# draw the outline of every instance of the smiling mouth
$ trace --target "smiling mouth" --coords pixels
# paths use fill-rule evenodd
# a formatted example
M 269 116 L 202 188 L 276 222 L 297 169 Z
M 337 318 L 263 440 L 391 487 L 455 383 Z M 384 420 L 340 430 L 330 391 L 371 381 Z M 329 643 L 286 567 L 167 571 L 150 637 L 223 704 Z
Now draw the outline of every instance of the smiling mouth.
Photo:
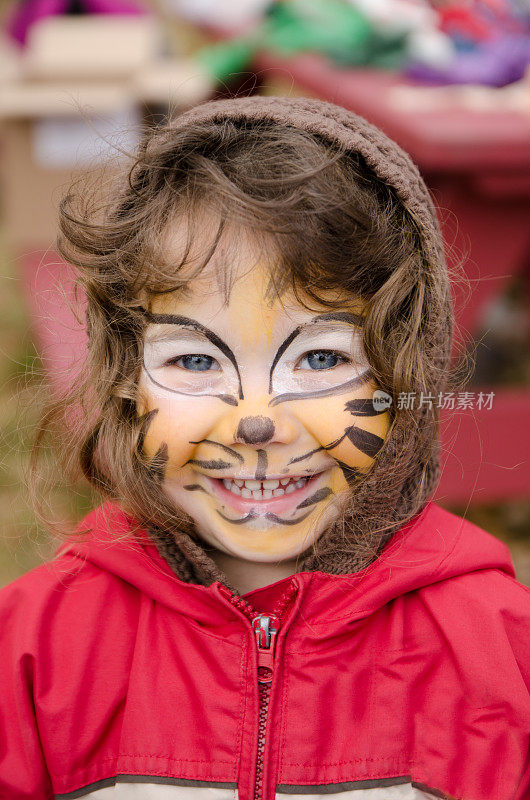
M 323 478 L 329 470 L 325 470 L 311 476 L 294 476 L 278 478 L 270 478 L 262 480 L 231 478 L 209 478 L 214 493 L 223 503 L 242 514 L 261 512 L 260 515 L 282 513 L 295 511 L 299 508 L 309 508 L 321 498 Z M 326 489 L 326 494 L 331 491 Z

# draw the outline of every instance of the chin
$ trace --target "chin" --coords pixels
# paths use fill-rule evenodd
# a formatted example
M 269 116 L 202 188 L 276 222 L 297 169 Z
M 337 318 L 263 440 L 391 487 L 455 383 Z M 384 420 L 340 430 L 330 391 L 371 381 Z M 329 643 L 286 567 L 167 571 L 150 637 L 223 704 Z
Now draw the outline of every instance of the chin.
M 237 551 L 233 550 L 229 551 L 232 556 L 238 559 L 254 563 L 271 564 L 277 564 L 293 560 L 296 558 L 308 549 L 307 547 L 300 547 L 302 548 L 287 552 L 281 552 L 261 553 L 257 551 Z
M 277 526 L 265 520 L 255 520 L 245 526 L 248 531 L 248 544 L 242 543 L 241 539 L 247 534 L 240 536 L 237 542 L 227 537 L 225 533 L 199 527 L 198 532 L 203 540 L 220 551 L 235 558 L 251 562 L 274 564 L 292 560 L 307 552 L 323 532 L 323 527 L 316 531 L 306 531 L 304 535 L 300 533 L 295 539 L 292 532 L 279 531 Z

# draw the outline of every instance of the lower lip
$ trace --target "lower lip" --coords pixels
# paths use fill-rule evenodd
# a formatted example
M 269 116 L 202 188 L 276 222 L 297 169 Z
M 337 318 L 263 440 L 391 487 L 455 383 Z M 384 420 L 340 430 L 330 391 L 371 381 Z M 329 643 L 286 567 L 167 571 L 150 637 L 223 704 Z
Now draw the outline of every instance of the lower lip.
M 311 477 L 304 486 L 287 494 L 265 500 L 257 500 L 253 498 L 243 498 L 233 493 L 225 487 L 221 479 L 208 478 L 214 492 L 221 500 L 235 510 L 243 514 L 249 513 L 250 509 L 259 510 L 264 513 L 282 513 L 293 510 L 316 490 L 323 481 L 322 479 L 327 470 Z

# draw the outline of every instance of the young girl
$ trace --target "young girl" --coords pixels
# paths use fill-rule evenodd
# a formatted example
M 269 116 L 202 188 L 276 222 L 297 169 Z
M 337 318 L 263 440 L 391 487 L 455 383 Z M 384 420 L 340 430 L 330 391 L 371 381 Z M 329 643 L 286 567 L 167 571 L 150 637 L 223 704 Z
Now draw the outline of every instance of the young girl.
M 530 798 L 529 592 L 516 581 L 505 545 L 429 500 L 438 481 L 437 409 L 448 380 L 452 325 L 450 290 L 436 215 L 418 171 L 399 147 L 357 115 L 316 100 L 255 97 L 203 104 L 151 134 L 106 212 L 93 218 L 81 198 L 66 197 L 61 208 L 61 253 L 78 268 L 88 302 L 89 355 L 82 382 L 54 415 L 65 432 L 65 447 L 106 500 L 48 563 L 19 579 L 0 593 L 0 797 L 8 800 L 91 797 L 166 800 L 280 800 L 284 797 L 384 800 L 442 797 L 463 800 L 522 800 Z

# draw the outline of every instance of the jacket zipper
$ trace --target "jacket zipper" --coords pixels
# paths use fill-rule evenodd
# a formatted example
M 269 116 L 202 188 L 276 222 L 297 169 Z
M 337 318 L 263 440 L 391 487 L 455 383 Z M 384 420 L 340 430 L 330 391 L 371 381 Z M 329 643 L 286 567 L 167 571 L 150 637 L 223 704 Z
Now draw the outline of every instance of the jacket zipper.
M 273 676 L 275 643 L 281 620 L 275 615 L 268 615 L 260 614 L 252 619 L 252 623 L 256 638 L 258 661 L 258 684 L 259 704 L 258 727 L 258 738 L 254 800 L 262 800 L 263 792 L 263 771 L 265 751 L 265 740 L 270 696 Z
M 267 728 L 268 712 L 274 669 L 275 644 L 283 616 L 293 600 L 297 592 L 297 587 L 292 585 L 279 601 L 271 614 L 260 614 L 249 603 L 239 596 L 231 593 L 227 587 L 221 586 L 220 589 L 225 597 L 244 614 L 250 621 L 254 630 L 257 649 L 258 665 L 257 675 L 259 704 L 258 721 L 258 737 L 254 793 L 254 800 L 263 800 L 263 778 L 265 754 L 265 741 Z

